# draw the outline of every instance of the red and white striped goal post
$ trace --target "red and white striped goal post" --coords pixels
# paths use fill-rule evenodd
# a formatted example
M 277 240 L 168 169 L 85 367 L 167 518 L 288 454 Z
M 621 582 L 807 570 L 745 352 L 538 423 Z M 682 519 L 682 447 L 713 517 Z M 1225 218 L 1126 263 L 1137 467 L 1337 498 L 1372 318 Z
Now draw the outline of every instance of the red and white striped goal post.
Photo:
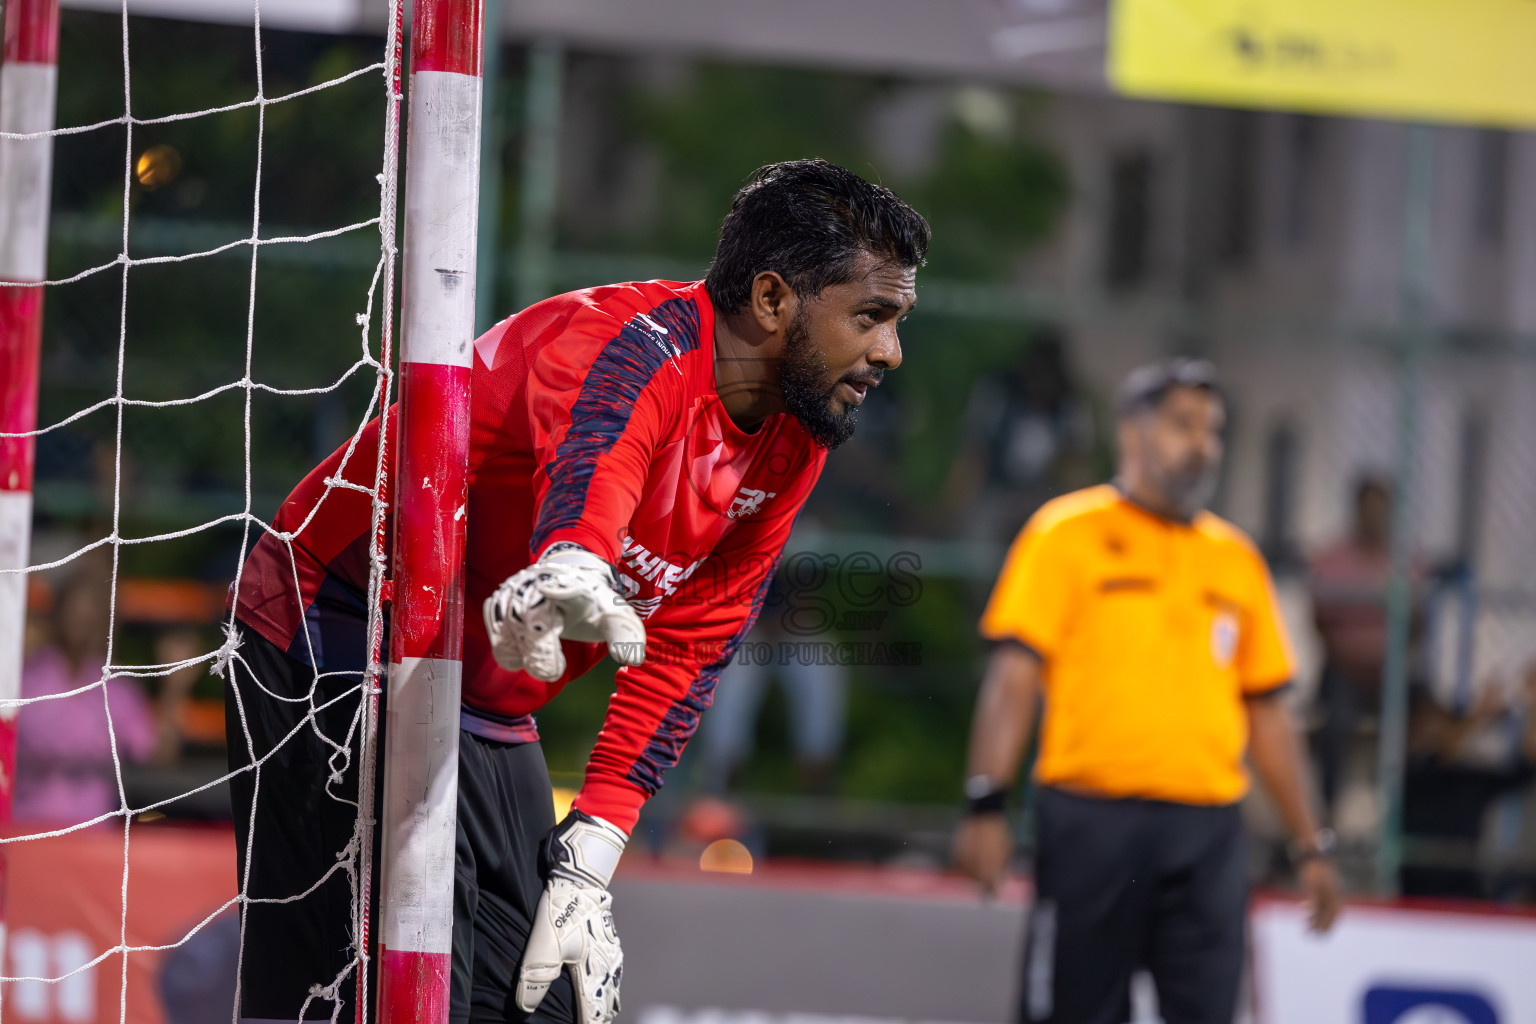
M 383 771 L 383 815 L 378 943 L 378 1024 L 446 1024 L 448 1017 L 455 844 L 459 714 L 462 669 L 463 587 L 469 436 L 469 392 L 474 333 L 481 101 L 483 0 L 416 0 L 413 11 L 407 130 L 400 384 L 393 507 L 395 535 Z
M 19 699 L 26 614 L 35 441 L 30 432 L 37 430 L 39 365 L 52 161 L 52 136 L 41 134 L 31 138 L 0 138 L 0 315 L 0 433 L 27 435 L 0 438 L 0 614 L 0 701 Z M 57 82 L 58 0 L 9 0 L 5 3 L 3 61 L 0 65 L 0 132 L 21 135 L 47 133 L 54 129 Z M 18 704 L 0 704 L 0 828 L 10 823 L 12 805 Z M 0 847 L 0 954 L 4 948 L 5 850 Z

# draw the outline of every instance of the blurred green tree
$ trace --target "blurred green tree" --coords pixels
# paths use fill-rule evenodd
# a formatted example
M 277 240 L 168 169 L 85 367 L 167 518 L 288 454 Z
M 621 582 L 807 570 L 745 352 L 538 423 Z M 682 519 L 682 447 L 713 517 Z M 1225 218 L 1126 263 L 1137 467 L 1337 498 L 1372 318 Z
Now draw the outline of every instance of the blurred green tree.
M 813 70 L 701 63 L 659 85 L 625 79 L 610 128 L 624 135 L 629 152 L 655 160 L 654 195 L 642 205 L 651 215 L 582 239 L 584 245 L 662 256 L 697 267 L 707 266 L 728 201 L 755 167 L 780 160 L 819 155 L 889 186 L 929 218 L 934 238 L 918 286 L 926 279 L 971 283 L 1017 283 L 1027 254 L 1051 231 L 1070 194 L 1063 162 L 1043 140 L 1037 121 L 1048 99 L 1037 92 L 940 85 L 918 87 L 919 102 L 911 102 L 914 85 L 891 78 Z M 930 314 L 919 307 L 905 336 L 910 372 L 893 374 L 882 398 L 900 404 L 906 425 L 898 468 L 910 503 L 928 506 L 941 493 L 961 438 L 966 404 L 977 374 L 1014 363 L 1031 335 L 1026 324 Z
M 58 279 L 107 262 L 122 246 L 123 203 L 129 206 L 128 251 L 134 257 L 185 255 L 250 236 L 258 198 L 262 238 L 317 232 L 378 216 L 385 84 L 377 71 L 296 99 L 133 128 L 131 138 L 121 123 L 56 139 L 49 273 Z M 39 420 L 45 426 L 116 393 L 119 345 L 123 336 L 122 388 L 129 399 L 160 401 L 192 397 L 243 378 L 249 345 L 251 379 L 278 388 L 317 388 L 333 383 L 360 357 L 362 341 L 358 324 L 379 246 L 377 228 L 366 227 L 339 239 L 263 251 L 254 268 L 248 245 L 207 258 L 122 269 L 113 267 L 73 284 L 49 289 L 46 310 Z M 242 507 L 247 474 L 244 392 L 235 390 L 198 404 L 172 408 L 128 408 L 122 418 L 123 533 L 130 536 L 184 527 Z M 256 96 L 256 53 L 250 28 L 135 17 L 128 19 L 129 95 L 135 117 L 154 118 L 248 103 Z M 374 379 L 366 370 L 329 395 L 294 396 L 252 395 L 250 474 L 257 515 L 270 517 L 281 497 L 315 461 L 356 427 Z M 110 406 L 39 439 L 38 511 L 44 522 L 87 523 L 107 517 L 118 450 L 116 410 Z M 68 127 L 122 118 L 126 97 L 121 16 L 66 10 L 61 21 L 57 124 Z M 273 100 L 380 61 L 380 40 L 266 30 L 262 39 L 264 93 Z M 125 548 L 125 572 L 182 575 L 233 574 L 239 529 L 221 529 L 176 542 Z

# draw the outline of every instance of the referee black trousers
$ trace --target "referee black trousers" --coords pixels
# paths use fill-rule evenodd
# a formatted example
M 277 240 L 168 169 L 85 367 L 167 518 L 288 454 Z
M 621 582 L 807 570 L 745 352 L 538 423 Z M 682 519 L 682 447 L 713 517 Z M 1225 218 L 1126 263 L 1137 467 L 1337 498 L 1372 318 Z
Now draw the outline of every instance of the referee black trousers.
M 325 625 L 321 676 L 246 627 L 225 702 L 231 771 L 243 770 L 231 780 L 239 878 L 248 878 L 238 1014 L 242 1022 L 328 1021 L 350 1024 L 355 1015 L 357 984 L 353 949 L 351 878 L 344 868 L 357 821 L 359 725 L 365 629 L 331 617 Z M 574 1021 L 573 991 L 567 974 L 554 984 L 533 1016 L 523 1014 L 514 1004 L 517 971 L 543 885 L 538 848 L 555 823 L 550 782 L 539 743 L 504 744 L 460 731 L 450 1021 L 454 1024 L 496 1024 L 527 1021 L 562 1024 Z M 379 838 L 376 826 L 373 908 L 376 920 Z M 377 792 L 374 817 L 377 822 L 382 794 Z M 370 971 L 370 1002 L 376 967 Z
M 1124 1024 L 1130 1017 L 1130 978 L 1137 969 L 1147 968 L 1155 982 L 1161 1019 L 1167 1024 L 1233 1024 L 1244 961 L 1248 882 L 1245 834 L 1238 805 L 1198 806 L 1143 800 L 1095 799 L 1044 787 L 1039 790 L 1035 901 L 1029 916 L 1019 1020 L 1028 1024 Z

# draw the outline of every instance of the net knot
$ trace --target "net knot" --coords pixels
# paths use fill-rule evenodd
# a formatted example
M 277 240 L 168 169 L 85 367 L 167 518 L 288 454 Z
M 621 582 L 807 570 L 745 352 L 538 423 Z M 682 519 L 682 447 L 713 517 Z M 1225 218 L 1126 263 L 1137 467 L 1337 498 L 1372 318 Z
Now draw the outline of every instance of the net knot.
M 225 674 L 242 641 L 239 631 L 230 623 L 224 623 L 223 628 L 226 639 L 218 651 L 210 666 L 210 674 L 222 678 L 226 678 Z

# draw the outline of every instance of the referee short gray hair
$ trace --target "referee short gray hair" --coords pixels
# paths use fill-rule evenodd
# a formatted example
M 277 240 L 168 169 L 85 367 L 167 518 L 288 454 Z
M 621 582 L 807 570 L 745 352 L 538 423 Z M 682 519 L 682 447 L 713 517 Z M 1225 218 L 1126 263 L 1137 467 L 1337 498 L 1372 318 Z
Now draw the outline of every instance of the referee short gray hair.
M 1121 420 L 1159 406 L 1170 390 L 1180 387 L 1192 388 L 1206 391 L 1223 399 L 1215 367 L 1209 360 L 1180 357 L 1140 367 L 1130 373 L 1124 380 L 1117 391 L 1115 403 L 1116 420 Z

